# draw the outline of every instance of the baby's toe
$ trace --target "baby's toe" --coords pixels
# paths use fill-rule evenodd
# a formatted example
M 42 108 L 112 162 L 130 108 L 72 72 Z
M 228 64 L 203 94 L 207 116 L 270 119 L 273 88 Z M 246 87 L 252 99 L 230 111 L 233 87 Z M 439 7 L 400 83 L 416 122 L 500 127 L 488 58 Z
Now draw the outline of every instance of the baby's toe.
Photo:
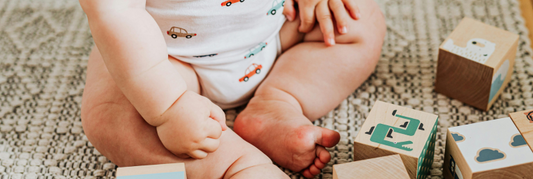
M 312 175 L 309 169 L 305 169 L 301 174 L 306 178 L 312 178 L 315 176 L 313 175 Z
M 311 175 L 312 174 L 314 176 L 318 175 L 319 173 L 320 175 L 321 170 L 316 166 L 315 165 L 311 165 L 309 169 Z
M 304 177 L 309 178 L 313 178 L 317 175 L 320 174 L 321 170 L 316 166 L 313 164 L 308 168 L 306 169 L 302 172 L 301 173 Z
M 325 166 L 325 162 L 324 164 L 321 160 L 320 162 L 320 159 L 316 158 L 314 164 L 318 169 L 323 169 Z
M 327 163 L 331 160 L 331 156 L 329 152 L 323 147 L 321 146 L 317 146 L 316 149 L 316 153 L 317 159 L 321 160 L 319 161 L 325 164 Z
M 307 178 L 312 178 L 317 175 L 320 174 L 321 171 L 330 160 L 331 159 L 331 155 L 329 153 L 325 148 L 321 146 L 317 146 L 316 149 L 316 157 L 314 161 L 309 168 L 308 168 L 301 172 L 302 175 Z

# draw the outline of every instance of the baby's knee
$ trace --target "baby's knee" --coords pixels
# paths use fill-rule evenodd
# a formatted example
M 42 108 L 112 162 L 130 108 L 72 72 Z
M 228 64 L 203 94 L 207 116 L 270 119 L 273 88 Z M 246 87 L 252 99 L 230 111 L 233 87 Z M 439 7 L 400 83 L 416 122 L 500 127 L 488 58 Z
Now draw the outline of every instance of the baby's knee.
M 118 110 L 116 104 L 108 103 L 104 103 L 97 105 L 90 106 L 92 105 L 83 104 L 81 108 L 81 117 L 83 129 L 85 134 L 89 140 L 93 143 L 98 142 L 98 140 L 105 140 L 109 134 L 109 130 L 115 128 L 117 124 L 113 124 L 114 119 L 113 118 L 118 116 L 112 114 L 116 114 Z
M 363 0 L 365 1 L 358 1 L 357 3 L 362 12 L 361 18 L 357 20 L 352 19 L 348 21 L 348 33 L 341 35 L 336 39 L 338 43 L 351 44 L 355 44 L 376 45 L 380 47 L 384 39 L 386 32 L 386 26 L 384 17 L 378 5 L 373 1 Z
M 106 120 L 101 118 L 102 115 L 96 115 L 103 112 L 100 108 L 99 106 L 94 107 L 89 109 L 87 105 L 82 105 L 81 110 L 81 117 L 83 129 L 85 134 L 91 142 L 96 138 L 99 138 L 94 135 L 102 134 L 101 133 L 101 126 Z

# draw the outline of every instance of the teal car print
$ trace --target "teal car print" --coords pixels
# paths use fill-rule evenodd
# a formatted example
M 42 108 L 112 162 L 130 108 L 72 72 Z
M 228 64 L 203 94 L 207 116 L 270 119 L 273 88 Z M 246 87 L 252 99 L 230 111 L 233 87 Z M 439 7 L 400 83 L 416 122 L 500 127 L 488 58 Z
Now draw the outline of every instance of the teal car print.
M 259 45 L 254 48 L 249 50 L 249 53 L 245 55 L 244 59 L 249 58 L 262 51 L 267 45 L 267 43 L 265 42 L 261 42 Z
M 278 10 L 282 7 L 284 6 L 285 2 L 285 0 L 274 0 L 272 4 L 272 8 L 267 12 L 267 15 L 272 14 L 270 15 L 275 15 Z

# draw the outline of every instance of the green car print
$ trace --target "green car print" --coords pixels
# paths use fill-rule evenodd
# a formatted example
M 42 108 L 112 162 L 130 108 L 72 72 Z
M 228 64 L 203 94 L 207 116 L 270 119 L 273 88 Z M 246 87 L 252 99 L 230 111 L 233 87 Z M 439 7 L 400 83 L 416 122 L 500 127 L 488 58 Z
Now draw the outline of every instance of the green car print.
M 284 6 L 285 2 L 285 0 L 274 0 L 272 4 L 272 8 L 267 12 L 267 15 L 272 14 L 270 15 L 275 15 L 278 10 L 282 7 Z
M 267 45 L 267 43 L 265 42 L 261 42 L 258 46 L 254 48 L 249 50 L 249 53 L 245 55 L 244 59 L 249 58 L 262 51 Z

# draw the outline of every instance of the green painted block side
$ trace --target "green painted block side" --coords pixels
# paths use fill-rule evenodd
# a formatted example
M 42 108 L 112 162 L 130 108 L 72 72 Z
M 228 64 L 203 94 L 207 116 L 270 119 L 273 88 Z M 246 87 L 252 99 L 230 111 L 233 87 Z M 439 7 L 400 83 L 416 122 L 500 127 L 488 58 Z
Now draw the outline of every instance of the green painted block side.
M 424 179 L 429 175 L 431 167 L 433 162 L 435 145 L 436 136 L 437 130 L 438 118 L 437 118 L 430 134 L 418 161 L 417 172 L 417 179 Z

